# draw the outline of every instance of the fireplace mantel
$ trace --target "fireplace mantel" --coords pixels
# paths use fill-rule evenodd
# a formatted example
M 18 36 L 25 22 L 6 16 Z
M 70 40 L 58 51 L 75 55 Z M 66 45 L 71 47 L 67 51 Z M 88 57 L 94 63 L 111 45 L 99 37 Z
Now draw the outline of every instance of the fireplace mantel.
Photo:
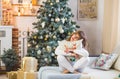
M 0 26 L 0 54 L 1 56 L 4 52 L 3 51 L 5 48 L 6 50 L 12 48 L 12 26 Z M 0 66 L 4 66 L 5 65 L 1 62 L 0 61 Z

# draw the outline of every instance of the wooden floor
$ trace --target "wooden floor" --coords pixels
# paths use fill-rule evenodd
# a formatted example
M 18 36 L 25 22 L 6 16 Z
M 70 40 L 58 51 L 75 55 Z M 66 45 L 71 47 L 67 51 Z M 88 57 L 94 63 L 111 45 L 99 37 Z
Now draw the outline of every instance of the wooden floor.
M 6 73 L 5 67 L 0 67 L 0 79 L 8 79 Z
M 0 79 L 8 79 L 6 75 L 7 74 L 0 74 Z

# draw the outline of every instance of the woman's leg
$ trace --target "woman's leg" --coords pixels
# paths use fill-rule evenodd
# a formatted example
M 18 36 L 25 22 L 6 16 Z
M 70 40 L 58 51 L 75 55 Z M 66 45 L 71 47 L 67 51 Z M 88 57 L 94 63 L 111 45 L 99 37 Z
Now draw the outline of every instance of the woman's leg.
M 61 68 L 64 68 L 71 72 L 74 72 L 74 68 L 72 66 L 65 56 L 59 55 L 58 54 L 57 59 L 58 63 Z
M 84 68 L 88 65 L 89 59 L 89 57 L 83 57 L 81 58 L 74 63 L 73 68 L 76 70 L 80 70 L 82 72 Z

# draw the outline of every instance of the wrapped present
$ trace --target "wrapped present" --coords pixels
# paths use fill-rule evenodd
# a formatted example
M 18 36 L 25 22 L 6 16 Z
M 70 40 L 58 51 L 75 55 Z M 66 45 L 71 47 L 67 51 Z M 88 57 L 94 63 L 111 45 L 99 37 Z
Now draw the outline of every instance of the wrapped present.
M 37 59 L 33 57 L 25 57 L 22 59 L 21 68 L 22 70 L 26 72 L 32 72 L 37 71 L 37 67 L 38 63 Z
M 37 72 L 26 72 L 19 70 L 17 74 L 18 74 L 17 79 L 37 79 Z
M 17 71 L 10 71 L 12 72 L 8 72 L 7 75 L 8 79 L 17 79 Z

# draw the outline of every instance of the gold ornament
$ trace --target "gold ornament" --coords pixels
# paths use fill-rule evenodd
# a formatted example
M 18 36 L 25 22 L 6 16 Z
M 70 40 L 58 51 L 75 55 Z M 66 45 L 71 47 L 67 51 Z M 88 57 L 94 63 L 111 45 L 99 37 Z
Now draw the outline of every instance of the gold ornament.
M 43 39 L 46 41 L 47 39 L 48 38 Z
M 37 48 L 40 46 L 36 45 L 36 49 Z
M 52 47 L 48 46 L 46 48 L 48 52 L 51 52 L 51 48 Z
M 54 34 L 53 38 L 56 39 L 56 36 Z
M 38 38 L 36 37 L 38 36 L 34 36 L 34 39 Z
M 72 33 L 68 32 L 68 36 L 69 35 Z

